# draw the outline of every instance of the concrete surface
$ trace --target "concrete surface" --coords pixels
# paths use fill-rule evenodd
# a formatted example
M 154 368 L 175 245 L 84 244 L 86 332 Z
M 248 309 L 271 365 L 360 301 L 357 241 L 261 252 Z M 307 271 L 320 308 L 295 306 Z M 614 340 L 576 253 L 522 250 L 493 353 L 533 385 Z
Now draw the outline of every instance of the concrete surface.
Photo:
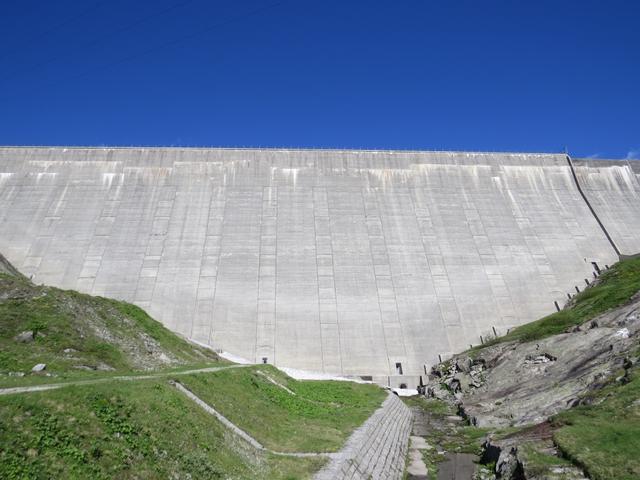
M 634 255 L 640 253 L 640 161 L 582 160 L 573 160 L 574 167 L 583 190 L 588 197 L 589 201 L 623 255 Z
M 405 375 L 423 375 L 424 366 L 475 343 L 495 329 L 499 333 L 554 311 L 554 300 L 562 304 L 571 288 L 592 276 L 592 261 L 609 265 L 618 259 L 578 192 L 564 155 L 433 152 L 150 148 L 15 148 L 0 148 L 0 251 L 24 273 L 39 282 L 135 302 L 176 332 L 245 358 L 300 369 L 348 375 L 394 376 L 399 362 Z M 575 167 L 602 218 L 623 251 L 639 250 L 640 227 L 636 197 L 639 169 L 584 162 Z
M 345 445 L 329 463 L 313 477 L 316 480 L 398 480 L 402 478 L 405 467 L 412 422 L 412 414 L 408 407 L 394 394 L 390 394 L 379 409 L 360 427 L 350 436 Z
M 427 443 L 423 437 L 415 436 L 410 436 L 409 450 L 407 462 L 406 475 L 407 480 L 428 480 L 428 469 L 423 458 L 423 451 L 432 449 L 433 447 Z

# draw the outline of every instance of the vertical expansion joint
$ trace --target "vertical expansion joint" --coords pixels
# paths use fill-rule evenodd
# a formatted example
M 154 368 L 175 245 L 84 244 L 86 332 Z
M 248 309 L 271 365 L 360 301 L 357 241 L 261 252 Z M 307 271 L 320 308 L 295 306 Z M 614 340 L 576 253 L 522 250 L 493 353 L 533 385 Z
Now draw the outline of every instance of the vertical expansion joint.
M 566 154 L 566 158 L 575 183 L 577 188 L 579 192 L 586 204 L 589 209 L 611 245 L 613 249 L 620 259 L 621 254 L 617 246 L 603 224 L 589 201 L 580 184 L 577 176 L 570 156 Z

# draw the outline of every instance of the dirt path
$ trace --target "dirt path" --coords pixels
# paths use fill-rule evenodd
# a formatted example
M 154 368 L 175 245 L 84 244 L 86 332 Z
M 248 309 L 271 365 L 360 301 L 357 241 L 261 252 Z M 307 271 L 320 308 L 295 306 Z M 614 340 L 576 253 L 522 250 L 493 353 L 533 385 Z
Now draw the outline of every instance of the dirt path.
M 174 376 L 180 376 L 201 373 L 213 372 L 235 368 L 243 368 L 253 366 L 251 365 L 230 365 L 221 367 L 209 367 L 173 372 L 163 372 L 150 374 L 132 375 L 119 375 L 87 380 L 83 380 L 19 387 L 0 388 L 0 395 L 20 394 L 50 390 L 62 388 L 69 386 L 90 385 L 104 383 L 114 381 L 136 381 L 163 378 Z

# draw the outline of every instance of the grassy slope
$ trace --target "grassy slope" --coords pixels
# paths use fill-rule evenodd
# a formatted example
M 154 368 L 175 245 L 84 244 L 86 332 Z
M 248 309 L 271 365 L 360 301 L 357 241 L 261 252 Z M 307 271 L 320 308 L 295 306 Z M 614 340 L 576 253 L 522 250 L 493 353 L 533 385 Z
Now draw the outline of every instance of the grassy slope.
M 384 400 L 386 393 L 376 386 L 334 381 L 296 381 L 269 365 L 261 365 L 256 367 L 227 370 L 204 375 L 180 376 L 178 380 L 237 425 L 249 433 L 264 445 L 276 451 L 303 452 L 334 451 L 339 449 L 353 429 L 360 425 Z M 292 395 L 257 372 L 262 371 L 297 395 Z
M 47 363 L 47 371 L 61 377 L 72 377 L 86 376 L 89 372 L 77 369 L 78 366 L 112 369 L 118 372 L 124 372 L 162 367 L 174 367 L 185 364 L 200 365 L 220 362 L 213 352 L 193 345 L 172 333 L 136 306 L 122 302 L 53 288 L 34 285 L 24 277 L 0 274 L 0 375 L 12 372 L 29 372 L 35 363 Z M 30 343 L 19 343 L 14 340 L 15 335 L 28 330 L 36 331 L 36 339 Z M 15 384 L 15 378 L 0 376 L 0 384 Z M 172 361 L 163 361 L 158 358 L 159 353 L 166 354 Z M 152 353 L 147 352 L 149 341 L 153 342 Z M 65 354 L 64 349 L 73 348 L 73 353 Z
M 538 320 L 513 329 L 510 333 L 485 344 L 485 346 L 501 342 L 515 341 L 526 342 L 562 333 L 569 327 L 581 324 L 610 309 L 620 306 L 629 301 L 632 296 L 640 290 L 640 258 L 619 262 L 603 273 L 598 284 L 581 292 L 575 296 L 571 307 Z
M 142 478 L 153 479 L 176 478 L 211 479 L 220 478 L 248 479 L 259 478 L 304 478 L 320 467 L 323 460 L 275 457 L 249 450 L 215 420 L 165 381 L 154 380 L 135 383 L 124 382 L 78 387 L 73 387 L 47 392 L 0 397 L 0 478 L 64 478 L 73 479 Z
M 637 454 L 640 450 L 640 371 L 636 368 L 631 375 L 631 381 L 623 385 L 614 383 L 602 390 L 594 393 L 595 401 L 592 405 L 579 407 L 565 411 L 554 418 L 554 422 L 559 428 L 554 435 L 554 440 L 566 456 L 584 468 L 591 478 L 597 480 L 609 479 L 628 480 L 640 478 L 640 458 Z

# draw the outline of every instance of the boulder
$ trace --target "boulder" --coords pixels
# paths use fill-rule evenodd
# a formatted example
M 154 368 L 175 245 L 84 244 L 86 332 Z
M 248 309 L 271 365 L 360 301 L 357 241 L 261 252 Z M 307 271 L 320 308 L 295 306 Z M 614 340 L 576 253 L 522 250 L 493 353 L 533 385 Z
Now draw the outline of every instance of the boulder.
M 32 372 L 41 372 L 45 370 L 46 368 L 46 364 L 42 363 L 38 363 L 40 364 L 36 364 L 32 369 Z
M 34 341 L 35 337 L 35 333 L 32 331 L 24 331 L 14 337 L 14 341 L 21 343 L 29 343 Z
M 500 478 L 510 479 L 514 478 L 515 473 L 518 468 L 517 449 L 515 446 L 510 448 L 502 450 L 496 463 L 496 472 Z
M 470 359 L 465 357 L 461 357 L 456 359 L 455 365 L 458 371 L 465 373 L 467 373 L 470 371 L 470 367 L 471 363 Z

